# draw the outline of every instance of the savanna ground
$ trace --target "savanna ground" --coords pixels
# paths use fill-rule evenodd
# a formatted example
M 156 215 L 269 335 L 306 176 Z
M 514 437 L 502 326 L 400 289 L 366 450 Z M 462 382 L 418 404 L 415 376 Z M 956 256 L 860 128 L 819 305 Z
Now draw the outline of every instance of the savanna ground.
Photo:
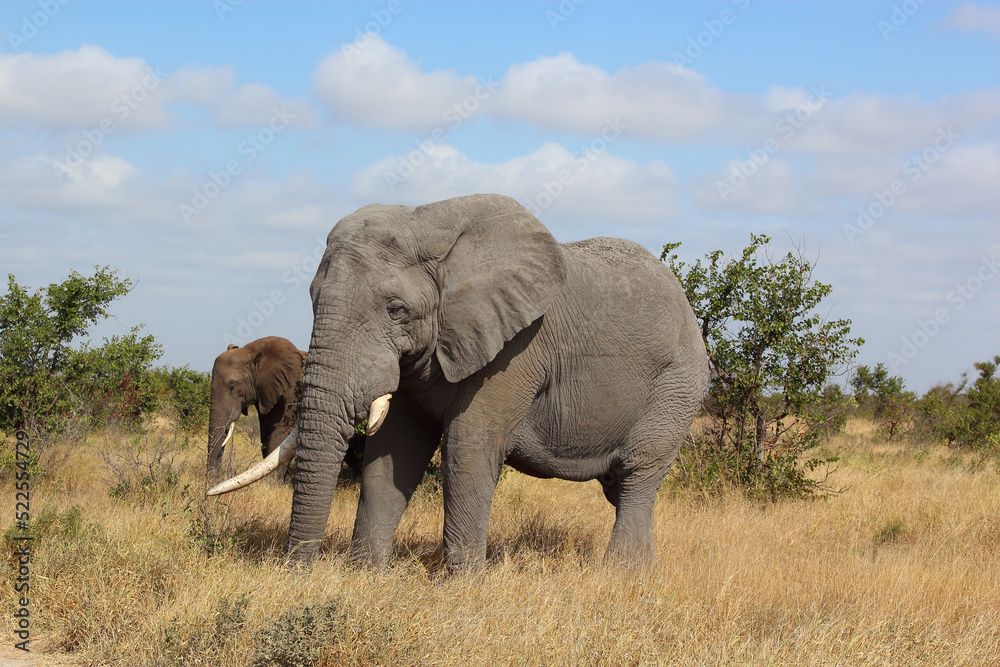
M 387 573 L 353 569 L 344 563 L 358 491 L 349 485 L 338 490 L 328 526 L 328 554 L 308 572 L 285 571 L 280 564 L 291 499 L 290 488 L 266 482 L 219 500 L 203 501 L 203 439 L 162 429 L 137 437 L 108 432 L 91 438 L 55 470 L 33 481 L 32 494 L 36 554 L 31 566 L 32 659 L 41 664 L 188 665 L 345 664 L 440 665 L 987 665 L 1000 663 L 1000 477 L 995 466 L 940 448 L 881 442 L 867 422 L 855 421 L 828 446 L 842 457 L 831 483 L 846 490 L 823 500 L 757 504 L 734 494 L 709 499 L 665 486 L 656 509 L 658 569 L 649 573 L 603 567 L 601 560 L 614 515 L 597 484 L 532 479 L 509 470 L 495 493 L 489 540 L 490 565 L 479 575 L 446 576 L 440 567 L 441 497 L 430 484 L 419 489 L 399 528 L 397 562 Z M 4 612 L 3 657 L 28 658 L 13 648 L 13 570 L 8 566 L 1 595 Z M 235 467 L 260 455 L 248 432 L 237 439 Z M 4 526 L 12 526 L 15 487 L 8 478 L 1 483 Z M 149 455 L 159 448 L 171 452 L 157 462 Z

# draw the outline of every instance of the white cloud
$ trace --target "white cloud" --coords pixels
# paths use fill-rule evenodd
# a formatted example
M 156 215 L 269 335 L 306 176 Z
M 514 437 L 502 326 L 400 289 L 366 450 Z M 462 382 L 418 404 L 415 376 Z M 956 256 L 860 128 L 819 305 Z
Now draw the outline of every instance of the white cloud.
M 609 118 L 619 116 L 628 127 L 628 135 L 660 141 L 693 141 L 723 130 L 727 125 L 756 112 L 744 97 L 724 93 L 710 86 L 702 75 L 679 65 L 657 62 L 624 68 L 611 75 L 596 65 L 580 63 L 572 53 L 564 53 L 553 57 L 543 57 L 531 62 L 511 66 L 503 78 L 500 91 L 491 107 L 491 113 L 542 126 L 589 134 L 597 132 Z
M 543 221 L 551 217 L 593 220 L 600 219 L 617 225 L 670 220 L 678 215 L 674 175 L 666 164 L 658 160 L 642 164 L 601 151 L 592 151 L 584 155 L 574 155 L 561 145 L 548 143 L 529 155 L 515 158 L 503 163 L 483 163 L 472 160 L 450 145 L 438 145 L 410 175 L 400 179 L 400 166 L 407 156 L 386 158 L 357 173 L 351 185 L 353 199 L 369 202 L 418 204 L 478 192 L 492 192 L 512 196 L 539 216 Z
M 922 150 L 943 130 L 959 133 L 965 139 L 988 134 L 992 125 L 1000 120 L 1000 88 L 989 88 L 953 96 L 944 96 L 932 101 L 926 101 L 916 96 L 899 97 L 882 94 L 855 92 L 837 99 L 823 85 L 809 89 L 773 87 L 764 98 L 764 105 L 775 119 L 770 134 L 782 151 L 825 156 L 860 156 L 877 158 L 889 153 Z
M 19 156 L 7 160 L 0 164 L 0 206 L 25 211 L 85 218 L 92 217 L 111 222 L 125 222 L 154 219 L 164 221 L 169 218 L 169 207 L 156 186 L 145 179 L 139 169 L 124 159 L 102 153 L 92 156 L 69 170 L 57 170 L 51 158 L 41 155 Z
M 698 180 L 693 189 L 693 198 L 696 204 L 711 208 L 730 208 L 766 214 L 785 214 L 801 212 L 804 206 L 800 196 L 800 187 L 797 170 L 785 159 L 769 157 L 762 163 L 755 162 L 752 158 L 731 160 L 725 169 Z
M 942 127 L 954 125 L 964 133 L 975 133 L 1000 120 L 1000 87 L 932 100 L 857 92 L 836 99 L 822 84 L 808 87 L 773 86 L 761 96 L 723 92 L 694 70 L 671 63 L 654 61 L 609 72 L 596 65 L 581 62 L 570 52 L 509 66 L 496 91 L 475 97 L 482 88 L 472 76 L 461 77 L 453 72 L 424 72 L 402 51 L 386 43 L 380 36 L 370 35 L 325 57 L 314 74 L 317 95 L 338 120 L 356 125 L 393 129 L 425 130 L 449 126 L 447 114 L 458 102 L 474 101 L 462 114 L 463 118 L 486 114 L 496 119 L 513 119 L 540 127 L 595 136 L 610 119 L 619 118 L 628 139 L 684 143 L 700 141 L 739 146 L 755 146 L 774 137 L 782 151 L 827 156 L 881 155 L 887 152 L 920 149 Z
M 866 160 L 832 160 L 821 165 L 808 176 L 808 192 L 823 199 L 849 199 L 864 207 L 877 200 L 888 208 L 886 215 L 893 218 L 904 212 L 909 218 L 918 217 L 955 218 L 970 217 L 996 220 L 1000 205 L 1000 149 L 995 143 L 956 144 L 941 152 L 930 149 L 904 161 L 889 158 Z
M 816 96 L 814 92 L 801 87 L 793 87 L 776 85 L 771 87 L 763 99 L 762 105 L 767 111 L 776 113 L 796 109 L 801 106 L 808 106 Z M 823 97 L 828 96 L 824 90 Z
M 284 230 L 289 233 L 317 232 L 322 240 L 336 221 L 358 206 L 337 190 L 319 181 L 307 170 L 292 170 L 281 178 L 260 177 L 242 173 L 232 177 L 224 187 L 216 187 L 203 172 L 175 171 L 160 179 L 151 178 L 123 158 L 98 152 L 67 171 L 57 167 L 51 158 L 41 155 L 23 155 L 0 161 L 0 211 L 12 211 L 6 215 L 10 219 L 22 219 L 28 215 L 81 222 L 98 227 L 106 225 L 142 226 L 147 225 L 184 230 L 190 232 L 226 229 Z M 198 192 L 206 199 L 194 210 L 193 199 Z M 186 221 L 181 211 L 181 204 L 192 208 Z
M 75 51 L 62 51 L 52 55 L 29 54 L 0 55 L 0 127 L 34 126 L 49 130 L 112 128 L 139 131 L 167 131 L 175 128 L 176 120 L 169 107 L 178 104 L 191 104 L 206 107 L 214 121 L 223 128 L 266 124 L 276 107 L 286 108 L 296 115 L 296 125 L 311 127 L 317 123 L 317 115 L 307 103 L 286 99 L 263 84 L 253 83 L 235 87 L 235 72 L 232 66 L 210 67 L 185 65 L 170 74 L 138 57 L 118 58 L 98 46 L 84 45 Z
M 945 27 L 967 32 L 983 31 L 1000 38 L 1000 7 L 990 6 L 979 6 L 972 2 L 962 2 L 947 15 L 941 24 Z
M 97 126 L 105 118 L 145 129 L 163 129 L 170 121 L 163 106 L 154 102 L 163 74 L 138 57 L 117 58 L 100 47 L 85 45 L 74 51 L 62 51 L 53 55 L 20 54 L 16 55 L 0 55 L 0 126 L 30 125 L 53 129 Z
M 164 78 L 161 93 L 161 100 L 166 105 L 185 103 L 200 105 L 210 105 L 216 103 L 231 91 L 235 85 L 236 75 L 235 69 L 232 65 L 212 66 L 200 66 L 196 64 L 186 64 Z
M 268 124 L 278 110 L 282 112 L 282 117 L 292 118 L 291 124 L 298 127 L 313 128 L 318 125 L 318 116 L 312 107 L 306 102 L 288 100 L 269 87 L 259 83 L 249 83 L 239 87 L 216 103 L 211 110 L 211 115 L 215 123 L 222 128 L 249 126 L 263 126 Z
M 333 52 L 320 62 L 314 75 L 316 93 L 321 102 L 331 110 L 335 119 L 356 125 L 392 129 L 425 130 L 444 125 L 445 113 L 457 103 L 474 94 L 479 84 L 474 76 L 460 76 L 451 71 L 422 72 L 402 51 L 386 43 L 380 36 L 371 34 Z

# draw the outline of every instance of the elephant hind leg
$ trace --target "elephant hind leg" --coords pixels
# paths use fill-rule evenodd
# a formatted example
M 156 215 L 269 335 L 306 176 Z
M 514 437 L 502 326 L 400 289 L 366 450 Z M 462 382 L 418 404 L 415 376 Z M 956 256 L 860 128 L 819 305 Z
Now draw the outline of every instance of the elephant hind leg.
M 616 519 L 605 555 L 605 562 L 637 564 L 655 564 L 655 550 L 653 512 L 656 496 L 664 475 L 639 475 L 634 472 L 620 477 L 612 484 L 604 487 L 605 495 L 616 508 Z
M 665 375 L 647 408 L 644 418 L 635 424 L 630 431 L 615 467 L 602 482 L 605 495 L 616 508 L 616 520 L 606 554 L 606 561 L 621 560 L 651 563 L 655 561 L 653 510 L 658 491 L 674 461 L 701 403 L 701 394 L 691 392 L 690 388 L 672 375 Z

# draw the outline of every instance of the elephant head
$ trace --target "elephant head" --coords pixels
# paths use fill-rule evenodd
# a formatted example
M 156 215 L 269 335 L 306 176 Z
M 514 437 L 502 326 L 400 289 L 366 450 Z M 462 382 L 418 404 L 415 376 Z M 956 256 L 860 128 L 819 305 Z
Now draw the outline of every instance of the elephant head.
M 233 427 L 241 413 L 246 416 L 249 406 L 254 405 L 259 417 L 262 452 L 265 456 L 277 447 L 288 435 L 294 427 L 298 412 L 298 384 L 302 376 L 305 353 L 299 350 L 288 340 L 280 337 L 266 337 L 251 342 L 242 347 L 231 344 L 214 362 L 212 376 L 207 465 L 207 479 L 214 482 L 218 480 L 225 446 L 231 436 Z
M 414 396 L 427 386 L 459 383 L 486 366 L 508 341 L 543 315 L 566 275 L 560 246 L 539 221 L 512 199 L 496 195 L 470 195 L 418 207 L 369 205 L 339 221 L 328 237 L 328 245 L 310 289 L 314 319 L 297 432 L 297 466 L 287 552 L 292 560 L 307 562 L 314 558 L 324 533 L 340 464 L 356 424 L 367 418 L 370 431 L 380 419 L 388 397 L 399 388 Z

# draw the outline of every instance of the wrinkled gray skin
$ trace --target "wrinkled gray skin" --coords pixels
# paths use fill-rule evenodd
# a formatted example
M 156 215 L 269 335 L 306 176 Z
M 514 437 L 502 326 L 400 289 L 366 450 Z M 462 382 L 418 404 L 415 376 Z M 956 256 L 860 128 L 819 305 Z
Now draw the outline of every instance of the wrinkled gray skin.
M 525 474 L 581 481 L 599 479 L 617 514 L 606 556 L 612 560 L 650 561 L 654 559 L 653 505 L 659 488 L 701 403 L 708 380 L 708 362 L 694 315 L 679 284 L 667 267 L 635 243 L 610 237 L 559 245 L 540 222 L 513 200 L 499 195 L 471 195 L 417 207 L 369 205 L 339 221 L 328 237 L 328 246 L 311 287 L 314 323 L 303 387 L 288 555 L 292 562 L 311 562 L 324 536 L 339 467 L 355 425 L 365 418 L 374 398 L 393 393 L 386 422 L 367 442 L 351 554 L 355 560 L 381 566 L 388 561 L 399 520 L 443 434 L 444 556 L 449 566 L 476 568 L 484 563 L 491 501 L 504 461 Z
M 234 422 L 253 405 L 258 412 L 262 455 L 270 453 L 287 437 L 297 422 L 301 380 L 306 353 L 297 349 L 291 341 L 278 337 L 266 337 L 251 342 L 242 347 L 232 345 L 215 359 L 212 374 L 211 397 L 206 475 L 209 485 L 219 481 L 223 454 L 223 443 L 230 424 Z M 283 478 L 285 469 L 284 465 L 274 474 L 278 480 Z

